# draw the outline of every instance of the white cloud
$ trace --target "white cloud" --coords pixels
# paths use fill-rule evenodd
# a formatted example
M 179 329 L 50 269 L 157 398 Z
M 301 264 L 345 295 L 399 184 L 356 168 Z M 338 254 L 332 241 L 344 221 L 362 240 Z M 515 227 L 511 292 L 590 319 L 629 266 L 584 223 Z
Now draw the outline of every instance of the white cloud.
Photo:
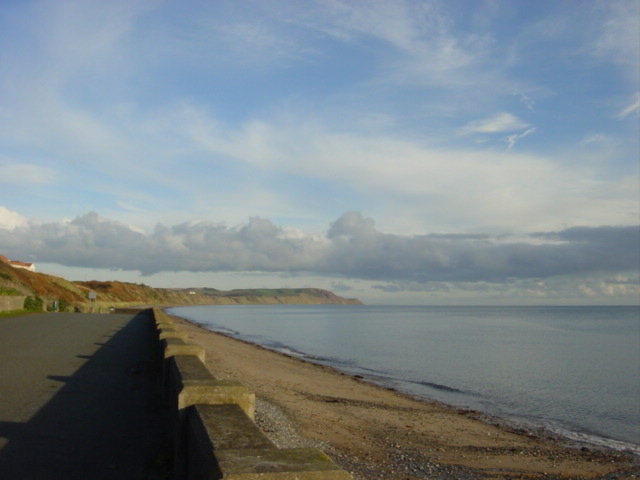
M 640 113 L 640 93 L 637 93 L 634 100 L 626 107 L 619 112 L 616 116 L 617 120 L 622 120 L 635 113 L 637 117 Z
M 627 76 L 632 85 L 636 86 L 640 80 L 640 70 L 637 65 L 640 57 L 640 4 L 637 0 L 621 0 L 614 2 L 599 3 L 600 15 L 603 21 L 598 26 L 598 30 L 593 40 L 593 48 L 589 50 L 589 53 L 607 62 L 611 62 L 618 65 Z
M 6 208 L 7 207 L 0 206 L 0 228 L 11 230 L 20 227 L 25 227 L 28 223 L 26 218 L 21 215 Z
M 580 145 L 584 147 L 590 144 L 595 144 L 609 142 L 611 141 L 611 138 L 601 133 L 595 133 L 586 135 L 580 143 Z
M 604 221 L 600 213 L 609 210 L 609 222 L 628 224 L 627 212 L 637 204 L 637 194 L 626 188 L 620 188 L 625 178 L 597 181 L 588 165 L 565 167 L 555 158 L 506 151 L 435 147 L 395 136 L 333 132 L 318 122 L 271 118 L 271 122 L 252 122 L 239 129 L 219 128 L 217 120 L 207 120 L 205 115 L 198 117 L 192 125 L 186 119 L 182 124 L 185 130 L 195 141 L 212 154 L 220 154 L 260 171 L 278 172 L 308 181 L 330 182 L 337 188 L 344 186 L 368 199 L 367 209 L 382 215 L 383 211 L 391 219 L 412 218 L 414 230 L 417 225 L 445 228 L 445 224 L 490 225 L 499 228 L 533 230 L 559 227 L 565 222 L 594 225 Z M 511 144 L 535 131 L 533 127 L 508 139 Z M 515 123 L 505 121 L 492 128 L 499 130 Z M 604 189 L 609 189 L 609 193 L 603 196 Z
M 507 137 L 506 141 L 508 145 L 508 149 L 512 149 L 512 148 L 516 143 L 516 142 L 525 137 L 533 133 L 537 130 L 534 126 L 533 128 L 530 128 L 523 132 L 518 134 L 514 134 Z
M 528 110 L 533 111 L 535 105 L 535 101 L 533 99 L 526 95 L 522 93 L 515 93 L 513 94 L 518 96 L 520 100 L 520 102 L 524 104 Z
M 56 180 L 58 175 L 54 169 L 33 164 L 11 163 L 3 163 L 0 157 L 0 184 L 21 185 L 42 185 L 51 183 Z
M 10 257 L 35 259 L 39 262 L 53 262 L 77 267 L 137 270 L 147 275 L 170 271 L 212 272 L 231 271 L 307 274 L 392 282 L 406 290 L 410 285 L 449 282 L 481 286 L 485 284 L 507 284 L 521 280 L 544 279 L 570 275 L 599 275 L 605 272 L 616 280 L 608 282 L 611 292 L 625 290 L 614 286 L 633 284 L 627 280 L 637 267 L 640 257 L 637 247 L 640 236 L 639 227 L 580 227 L 523 236 L 517 239 L 484 235 L 401 235 L 384 233 L 377 229 L 374 220 L 349 211 L 334 221 L 324 235 L 310 235 L 278 226 L 266 219 L 252 217 L 247 223 L 232 227 L 206 222 L 187 222 L 169 227 L 158 225 L 153 233 L 145 234 L 124 224 L 90 213 L 68 222 L 31 224 L 9 231 L 0 229 L 0 249 Z M 0 213 L 8 218 L 15 218 L 1 209 Z
M 500 88 L 510 83 L 497 68 L 491 72 L 482 71 L 492 53 L 495 43 L 491 33 L 467 33 L 459 29 L 451 10 L 436 2 L 415 2 L 402 0 L 393 2 L 375 1 L 364 4 L 350 1 L 332 1 L 323 3 L 321 9 L 313 10 L 299 22 L 306 28 L 316 30 L 341 42 L 348 47 L 357 48 L 361 54 L 373 60 L 376 70 L 375 76 L 367 80 L 366 84 L 380 86 L 414 85 L 429 86 L 453 90 L 472 84 L 477 88 L 484 88 L 488 94 L 489 89 Z
M 421 28 L 427 28 L 425 23 L 434 24 L 430 14 L 433 10 L 433 6 L 421 5 L 417 8 L 405 2 L 390 2 L 374 1 L 364 6 L 351 2 L 333 1 L 325 4 L 328 8 L 325 12 L 328 16 L 329 23 L 320 22 L 312 24 L 315 28 L 322 30 L 329 35 L 336 37 L 343 41 L 357 42 L 359 36 L 367 36 L 377 38 L 396 47 L 401 50 L 410 50 L 415 47 Z
M 242 21 L 222 25 L 218 24 L 214 27 L 220 35 L 224 54 L 224 60 L 244 68 L 256 68 L 272 70 L 292 62 L 304 61 L 309 58 L 317 57 L 318 53 L 311 46 L 305 46 L 304 42 L 297 41 L 295 35 L 286 31 L 282 24 L 265 22 L 260 18 L 252 22 Z
M 465 134 L 488 133 L 499 133 L 520 130 L 529 127 L 529 124 L 521 120 L 517 117 L 509 113 L 503 112 L 492 117 L 480 120 L 473 121 L 469 123 L 462 128 L 462 132 Z

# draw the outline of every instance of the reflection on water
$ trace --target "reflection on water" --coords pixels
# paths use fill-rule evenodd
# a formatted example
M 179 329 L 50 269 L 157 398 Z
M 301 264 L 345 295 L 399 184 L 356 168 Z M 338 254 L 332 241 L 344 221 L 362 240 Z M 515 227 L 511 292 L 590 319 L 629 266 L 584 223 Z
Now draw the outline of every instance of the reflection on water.
M 174 308 L 172 313 L 235 336 L 298 356 L 302 356 L 403 389 L 408 392 L 452 404 L 560 430 L 603 437 L 640 444 L 640 312 L 638 307 L 448 307 L 356 306 L 199 306 Z

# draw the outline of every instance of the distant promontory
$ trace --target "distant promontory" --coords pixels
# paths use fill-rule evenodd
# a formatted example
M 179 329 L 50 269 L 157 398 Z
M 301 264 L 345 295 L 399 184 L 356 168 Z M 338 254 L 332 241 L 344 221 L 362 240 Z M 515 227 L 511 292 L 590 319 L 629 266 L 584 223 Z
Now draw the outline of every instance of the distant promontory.
M 197 294 L 206 296 L 211 299 L 213 304 L 325 304 L 348 305 L 363 305 L 359 299 L 341 297 L 330 291 L 316 288 L 242 289 L 237 289 L 226 291 L 221 291 L 210 288 L 191 288 L 193 289 L 180 290 L 191 295 Z

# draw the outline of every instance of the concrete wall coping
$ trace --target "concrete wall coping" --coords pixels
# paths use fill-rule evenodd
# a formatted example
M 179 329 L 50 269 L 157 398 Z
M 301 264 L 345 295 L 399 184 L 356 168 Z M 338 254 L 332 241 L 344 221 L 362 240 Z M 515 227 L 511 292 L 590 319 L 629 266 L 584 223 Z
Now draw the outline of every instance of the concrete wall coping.
M 227 405 L 194 405 L 189 420 L 191 435 L 195 435 L 203 441 L 208 442 L 212 452 L 216 450 L 250 448 L 255 449 L 276 447 L 238 405 L 229 404 Z
M 185 341 L 180 338 L 165 338 L 160 341 L 164 352 L 164 358 L 167 359 L 173 356 L 180 355 L 194 355 L 198 357 L 202 363 L 204 362 L 205 356 L 205 350 L 202 346 L 193 344 L 186 343 Z
M 231 379 L 217 379 L 204 365 L 204 348 L 199 345 L 189 344 L 187 336 L 160 310 L 155 307 L 152 311 L 156 326 L 160 363 L 163 376 L 163 390 L 168 401 L 175 431 L 174 479 L 182 480 L 352 480 L 352 475 L 339 468 L 322 450 L 309 448 L 289 449 L 278 449 L 254 423 L 255 395 L 239 381 Z
M 158 339 L 161 340 L 169 338 L 176 338 L 181 340 L 186 343 L 189 337 L 184 333 L 178 330 L 160 329 L 158 335 Z
M 195 404 L 238 404 L 248 417 L 253 420 L 255 413 L 255 395 L 245 386 L 237 380 L 216 379 L 197 357 L 190 355 L 175 355 L 169 361 L 169 381 L 174 391 L 171 395 L 175 399 L 178 411 Z
M 351 475 L 337 467 L 325 453 L 318 449 L 310 448 L 297 448 L 295 449 L 245 449 L 223 450 L 216 452 L 216 457 L 218 469 L 216 478 L 223 478 L 227 480 L 352 480 Z
M 164 329 L 168 329 L 175 330 L 179 328 L 172 322 L 162 321 L 164 322 L 157 322 L 155 327 L 159 330 Z

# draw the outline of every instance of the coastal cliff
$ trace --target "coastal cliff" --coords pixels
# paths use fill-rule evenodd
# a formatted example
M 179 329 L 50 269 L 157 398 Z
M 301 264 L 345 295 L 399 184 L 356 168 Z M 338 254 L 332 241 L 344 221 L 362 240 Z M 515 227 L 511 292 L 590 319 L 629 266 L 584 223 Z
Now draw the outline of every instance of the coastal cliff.
M 70 281 L 56 276 L 15 268 L 0 261 L 0 295 L 35 297 L 42 299 L 45 308 L 53 309 L 54 301 L 58 310 L 107 310 L 111 307 L 122 307 L 148 305 L 273 304 L 324 304 L 355 305 L 361 304 L 360 300 L 342 298 L 330 291 L 312 288 L 288 289 L 254 289 L 222 291 L 212 288 L 199 288 L 177 289 L 155 288 L 142 284 L 114 281 Z
M 212 300 L 211 304 L 223 304 L 227 305 L 240 304 L 325 304 L 348 305 L 363 305 L 360 300 L 353 298 L 347 298 L 341 297 L 330 291 L 316 288 L 292 288 L 270 289 L 238 289 L 227 291 L 220 291 L 209 288 L 195 288 L 182 291 L 194 292 L 195 294 L 208 296 Z

